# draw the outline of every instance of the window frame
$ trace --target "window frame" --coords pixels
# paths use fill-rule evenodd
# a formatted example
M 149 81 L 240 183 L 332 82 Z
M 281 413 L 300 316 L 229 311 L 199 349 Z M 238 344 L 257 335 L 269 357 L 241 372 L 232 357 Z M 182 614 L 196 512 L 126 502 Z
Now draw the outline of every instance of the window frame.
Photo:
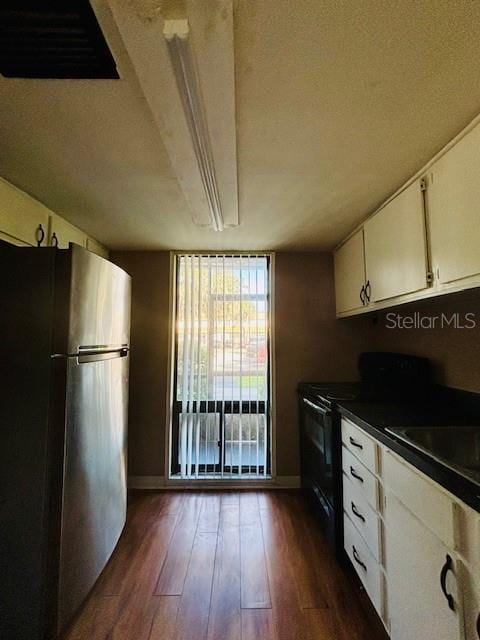
M 265 474 L 262 464 L 257 475 L 252 466 L 242 464 L 242 473 L 238 474 L 238 466 L 223 466 L 223 470 L 226 476 L 222 478 L 222 460 L 225 451 L 224 442 L 221 443 L 219 461 L 217 465 L 208 465 L 207 469 L 198 472 L 203 475 L 198 478 L 180 479 L 189 483 L 201 483 L 205 475 L 209 483 L 217 481 L 224 483 L 230 481 L 247 480 L 250 472 L 254 477 L 255 481 L 270 480 L 275 477 L 276 466 L 275 453 L 275 409 L 274 324 L 274 281 L 275 253 L 260 251 L 224 252 L 202 251 L 198 252 L 186 251 L 171 251 L 171 264 L 169 327 L 170 338 L 169 365 L 168 403 L 166 431 L 165 474 L 167 484 L 178 482 L 180 467 L 178 462 L 179 440 L 179 419 L 183 403 L 176 398 L 177 380 L 178 336 L 176 329 L 178 313 L 179 257 L 184 256 L 219 257 L 231 258 L 238 257 L 265 257 L 267 262 L 267 281 L 268 285 L 266 298 L 267 308 L 267 401 L 243 400 L 240 408 L 240 400 L 208 400 L 200 401 L 200 414 L 205 409 L 212 413 L 219 413 L 219 431 L 222 439 L 225 416 L 231 414 L 236 415 L 240 413 L 247 415 L 257 413 L 265 416 L 266 432 L 267 469 Z M 215 477 L 208 477 L 210 466 Z M 238 294 L 228 294 L 235 298 L 241 299 Z M 198 404 L 193 401 L 194 412 Z M 192 463 L 192 474 L 196 466 Z

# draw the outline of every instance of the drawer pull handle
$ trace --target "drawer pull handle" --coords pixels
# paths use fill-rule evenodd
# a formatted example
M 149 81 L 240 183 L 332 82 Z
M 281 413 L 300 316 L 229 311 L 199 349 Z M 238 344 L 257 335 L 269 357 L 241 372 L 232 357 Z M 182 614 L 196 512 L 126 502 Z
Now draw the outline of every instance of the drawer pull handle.
M 453 611 L 455 611 L 455 604 L 453 596 L 447 592 L 446 586 L 446 582 L 447 576 L 449 571 L 453 571 L 453 562 L 451 556 L 447 553 L 445 563 L 442 568 L 440 575 L 440 582 L 442 591 L 447 601 L 449 608 Z
M 353 555 L 354 558 L 357 563 L 367 572 L 367 566 L 362 562 L 356 549 L 355 546 L 352 545 Z
M 356 506 L 352 500 L 351 503 L 351 508 L 354 515 L 365 523 L 366 521 L 365 517 L 359 512 Z
M 356 479 L 362 483 L 364 482 L 364 480 L 361 476 L 357 474 L 352 466 L 350 466 L 350 473 L 352 477 Z
M 363 445 L 362 445 L 355 440 L 350 436 L 349 439 L 351 445 L 362 450 L 363 450 Z

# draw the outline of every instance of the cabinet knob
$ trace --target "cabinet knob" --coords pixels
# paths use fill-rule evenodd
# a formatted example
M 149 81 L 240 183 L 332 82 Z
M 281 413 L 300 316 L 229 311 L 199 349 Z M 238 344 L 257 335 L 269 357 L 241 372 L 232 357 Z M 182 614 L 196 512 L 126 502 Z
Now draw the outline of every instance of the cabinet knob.
M 36 234 L 37 246 L 40 247 L 45 238 L 45 232 L 41 224 L 39 224 L 38 229 L 37 227 Z

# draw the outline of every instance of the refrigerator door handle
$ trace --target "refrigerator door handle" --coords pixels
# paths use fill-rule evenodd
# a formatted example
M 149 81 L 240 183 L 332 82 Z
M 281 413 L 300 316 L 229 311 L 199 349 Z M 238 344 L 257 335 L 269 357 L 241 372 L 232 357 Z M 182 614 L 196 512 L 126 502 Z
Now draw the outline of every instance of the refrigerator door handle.
M 80 348 L 77 355 L 78 363 L 80 364 L 99 361 L 125 357 L 128 355 L 129 351 L 128 347 L 124 346 L 116 348 Z

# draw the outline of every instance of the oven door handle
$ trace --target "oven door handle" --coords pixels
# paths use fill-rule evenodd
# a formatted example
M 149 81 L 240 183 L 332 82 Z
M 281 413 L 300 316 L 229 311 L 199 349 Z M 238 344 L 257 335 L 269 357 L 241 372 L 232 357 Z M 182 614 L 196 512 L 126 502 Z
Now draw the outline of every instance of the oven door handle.
M 303 398 L 303 402 L 309 407 L 315 411 L 323 415 L 324 416 L 331 414 L 330 413 L 326 408 L 318 406 L 306 398 Z

